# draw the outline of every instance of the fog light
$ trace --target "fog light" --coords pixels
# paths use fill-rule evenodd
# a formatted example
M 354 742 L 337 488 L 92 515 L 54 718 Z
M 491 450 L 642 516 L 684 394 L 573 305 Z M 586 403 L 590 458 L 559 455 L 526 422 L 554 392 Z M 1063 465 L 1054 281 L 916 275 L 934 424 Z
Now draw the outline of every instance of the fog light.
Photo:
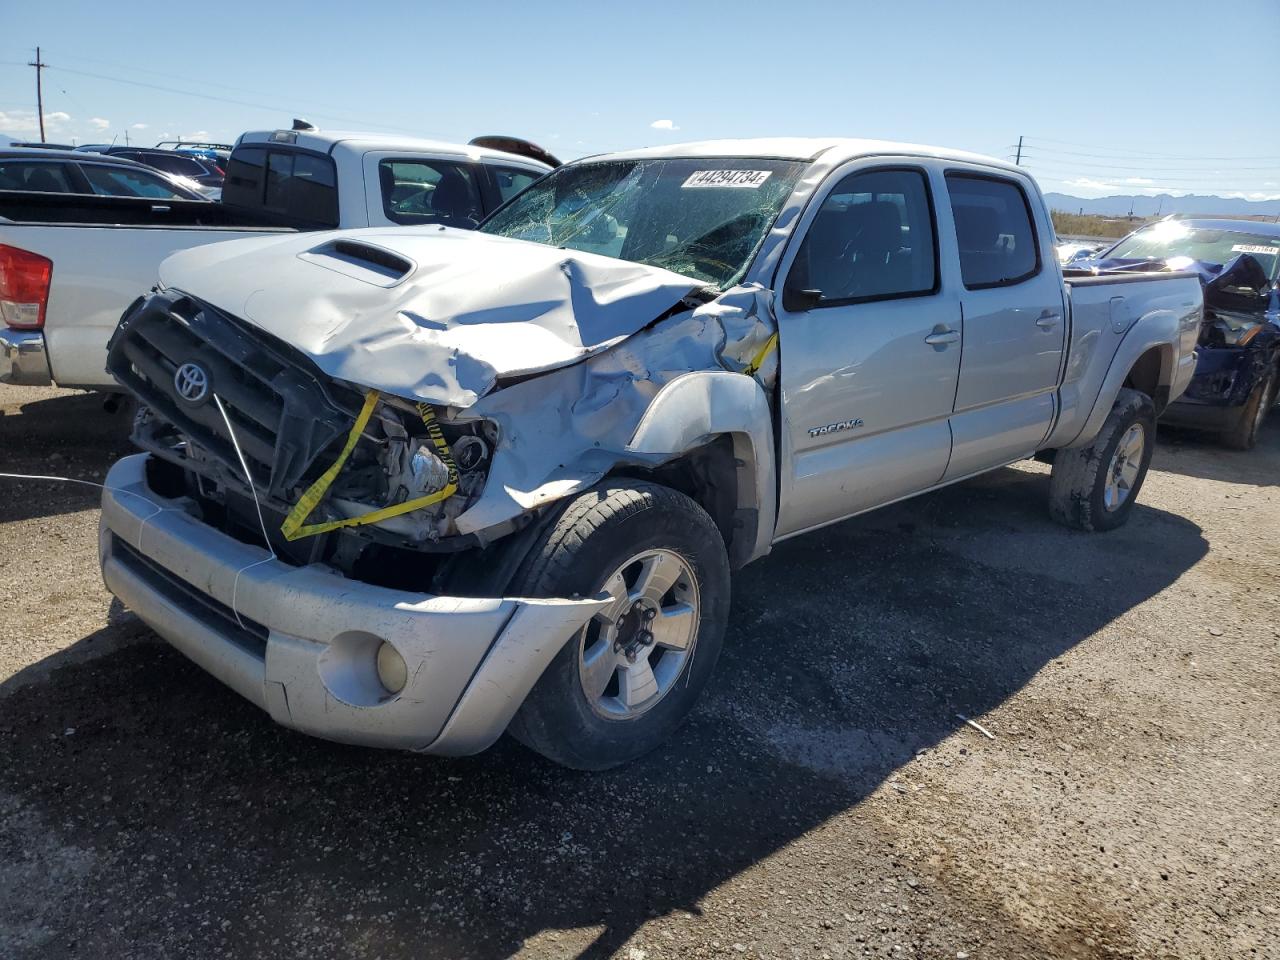
M 397 694 L 403 690 L 407 683 L 407 666 L 401 655 L 390 643 L 382 642 L 378 649 L 376 659 L 378 677 L 383 686 L 392 694 Z

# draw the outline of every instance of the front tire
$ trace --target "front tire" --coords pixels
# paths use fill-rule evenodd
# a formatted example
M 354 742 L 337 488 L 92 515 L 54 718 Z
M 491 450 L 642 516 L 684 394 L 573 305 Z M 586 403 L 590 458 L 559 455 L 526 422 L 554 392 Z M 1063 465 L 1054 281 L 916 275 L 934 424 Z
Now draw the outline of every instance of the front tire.
M 1093 442 L 1086 447 L 1059 450 L 1055 458 L 1050 481 L 1050 513 L 1053 519 L 1071 528 L 1087 531 L 1105 531 L 1117 528 L 1126 522 L 1145 479 L 1154 450 L 1156 417 L 1151 399 L 1139 391 L 1125 388 L 1120 390 L 1113 408 Z
M 600 770 L 626 763 L 659 746 L 684 721 L 709 678 L 722 646 L 730 595 L 729 566 L 724 542 L 714 522 L 696 502 L 672 489 L 642 481 L 610 481 L 571 501 L 535 544 L 512 585 L 516 595 L 539 597 L 595 596 L 606 592 L 615 599 L 559 652 L 522 705 L 508 731 L 521 742 L 555 762 L 577 769 Z
M 1233 425 L 1222 433 L 1220 439 L 1225 446 L 1238 450 L 1250 450 L 1255 446 L 1262 425 L 1274 402 L 1277 376 L 1274 366 L 1262 381 L 1256 385 L 1245 404 L 1240 410 Z

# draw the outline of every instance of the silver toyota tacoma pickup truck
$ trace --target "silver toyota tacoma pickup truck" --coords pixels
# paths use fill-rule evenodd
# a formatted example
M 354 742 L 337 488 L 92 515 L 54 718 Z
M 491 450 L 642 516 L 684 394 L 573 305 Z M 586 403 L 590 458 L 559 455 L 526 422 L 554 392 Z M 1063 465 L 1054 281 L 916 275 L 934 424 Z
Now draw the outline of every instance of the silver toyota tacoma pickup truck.
M 100 556 L 107 587 L 182 652 L 284 725 L 332 740 L 445 754 L 479 752 L 507 731 L 556 762 L 591 770 L 620 764 L 656 746 L 679 725 L 710 678 L 725 636 L 731 573 L 788 537 L 1033 456 L 1052 462 L 1049 514 L 1078 530 L 1110 530 L 1126 521 L 1151 459 L 1156 418 L 1191 378 L 1203 303 L 1195 276 L 1136 274 L 1062 280 L 1050 217 L 1036 184 L 1022 169 L 976 155 L 912 145 L 856 140 L 771 139 L 698 143 L 590 158 L 557 169 L 498 210 L 475 233 L 441 226 L 273 236 L 205 246 L 167 259 L 158 288 L 126 311 L 108 349 L 110 372 L 141 400 L 133 438 L 144 451 L 114 465 L 103 497 Z

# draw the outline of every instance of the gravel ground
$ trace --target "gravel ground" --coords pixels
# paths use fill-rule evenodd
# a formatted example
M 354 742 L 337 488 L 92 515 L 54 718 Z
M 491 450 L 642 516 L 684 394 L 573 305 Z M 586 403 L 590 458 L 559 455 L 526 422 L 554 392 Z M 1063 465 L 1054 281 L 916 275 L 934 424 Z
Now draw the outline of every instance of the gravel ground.
M 0 479 L 0 957 L 276 958 L 725 957 L 1280 957 L 1280 416 L 1254 453 L 1231 453 L 1192 436 L 1165 437 L 1129 526 L 1106 536 L 1067 533 L 1046 518 L 1047 470 L 1026 464 L 787 543 L 736 577 L 732 624 L 712 692 L 674 743 L 638 763 L 601 776 L 562 771 L 506 740 L 483 756 L 455 761 L 337 747 L 280 729 L 161 642 L 104 592 L 96 570 L 94 489 Z M 93 395 L 0 387 L 0 469 L 96 478 L 127 445 L 124 418 L 107 416 Z

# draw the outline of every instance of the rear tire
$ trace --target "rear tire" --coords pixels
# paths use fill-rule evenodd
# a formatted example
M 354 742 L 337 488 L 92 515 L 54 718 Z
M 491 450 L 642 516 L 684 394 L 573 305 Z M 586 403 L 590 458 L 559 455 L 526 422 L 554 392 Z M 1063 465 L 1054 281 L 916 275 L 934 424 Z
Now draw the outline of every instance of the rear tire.
M 1049 507 L 1052 518 L 1070 528 L 1087 531 L 1105 531 L 1117 528 L 1126 522 L 1145 479 L 1154 450 L 1156 417 L 1151 399 L 1139 391 L 1126 388 L 1120 390 L 1113 408 L 1093 442 L 1086 447 L 1058 450 L 1051 474 Z
M 1244 406 L 1240 409 L 1232 426 L 1221 433 L 1220 440 L 1225 446 L 1238 450 L 1251 450 L 1256 444 L 1258 435 L 1274 401 L 1277 377 L 1276 369 L 1272 368 L 1264 379 L 1254 388 Z
M 647 481 L 610 481 L 569 502 L 531 550 L 511 586 L 515 595 L 539 597 L 595 596 L 607 591 L 618 600 L 590 622 L 557 654 L 514 718 L 508 732 L 525 745 L 565 767 L 598 771 L 628 762 L 658 747 L 683 722 L 709 679 L 721 649 L 731 595 L 726 547 L 714 522 L 696 502 L 673 490 Z

